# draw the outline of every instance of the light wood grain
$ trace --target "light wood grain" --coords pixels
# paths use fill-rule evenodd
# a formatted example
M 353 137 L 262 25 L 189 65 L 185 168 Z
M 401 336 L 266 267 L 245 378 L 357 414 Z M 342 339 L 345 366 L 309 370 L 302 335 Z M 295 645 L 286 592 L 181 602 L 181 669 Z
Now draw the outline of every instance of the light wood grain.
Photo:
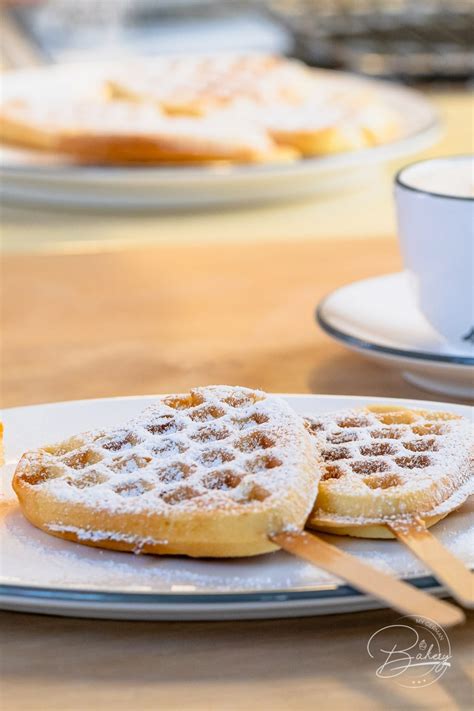
M 1 701 L 8 711 L 78 711 L 91 710 L 136 711 L 254 711 L 310 711 L 385 711 L 426 709 L 448 711 L 472 708 L 472 660 L 471 649 L 474 614 L 470 613 L 469 624 L 448 631 L 452 649 L 452 666 L 439 682 L 424 688 L 405 689 L 393 681 L 375 677 L 376 663 L 369 657 L 366 647 L 369 637 L 380 628 L 397 622 L 399 615 L 388 610 L 347 615 L 269 621 L 205 623 L 163 623 L 96 621 L 0 613 L 0 635 L 3 643 Z M 393 644 L 401 641 L 399 634 L 393 630 Z
M 159 247 L 110 253 L 69 256 L 4 256 L 2 274 L 3 296 L 2 378 L 4 406 L 68 399 L 178 391 L 197 384 L 230 383 L 282 392 L 305 392 L 404 397 L 436 399 L 435 395 L 420 390 L 406 383 L 398 372 L 371 363 L 351 353 L 325 336 L 314 323 L 314 310 L 319 300 L 329 291 L 353 280 L 400 269 L 400 261 L 395 240 L 373 239 L 354 241 L 340 239 L 321 242 L 288 242 L 284 244 L 256 244 Z

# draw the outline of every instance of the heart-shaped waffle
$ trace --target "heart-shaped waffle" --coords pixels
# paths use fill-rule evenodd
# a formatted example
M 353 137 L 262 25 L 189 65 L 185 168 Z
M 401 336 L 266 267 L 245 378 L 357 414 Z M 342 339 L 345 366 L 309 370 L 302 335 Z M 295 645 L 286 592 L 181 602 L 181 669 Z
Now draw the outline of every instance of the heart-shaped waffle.
M 446 412 L 417 410 L 401 407 L 375 405 L 364 409 L 339 412 L 316 418 L 306 418 L 307 429 L 318 437 L 324 464 L 316 505 L 308 521 L 309 527 L 341 534 L 363 537 L 394 537 L 385 524 L 419 517 L 427 527 L 432 525 L 462 504 L 473 489 L 472 464 L 472 425 L 468 420 Z
M 184 554 L 194 556 L 242 556 L 263 553 L 277 548 L 267 537 L 284 529 L 301 530 L 314 503 L 319 482 L 314 463 L 318 456 L 316 441 L 307 431 L 301 418 L 281 399 L 261 392 L 237 387 L 215 386 L 194 389 L 188 394 L 162 397 L 135 419 L 122 427 L 75 436 L 63 442 L 24 454 L 16 469 L 13 485 L 25 516 L 36 526 L 53 535 L 100 547 L 165 554 Z

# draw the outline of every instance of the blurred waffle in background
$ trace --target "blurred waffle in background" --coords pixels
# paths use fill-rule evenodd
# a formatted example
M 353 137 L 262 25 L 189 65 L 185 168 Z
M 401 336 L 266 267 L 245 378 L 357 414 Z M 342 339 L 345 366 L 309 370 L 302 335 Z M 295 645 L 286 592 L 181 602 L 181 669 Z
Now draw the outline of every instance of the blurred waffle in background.
M 259 53 L 243 54 L 184 55 L 132 61 L 124 68 L 109 66 L 95 72 L 92 64 L 82 65 L 83 88 L 71 80 L 74 68 L 66 64 L 67 76 L 62 86 L 49 68 L 41 70 L 23 87 L 13 80 L 10 94 L 6 88 L 0 107 L 0 132 L 2 143 L 69 156 L 78 162 L 95 164 L 229 162 L 278 162 L 368 148 L 391 142 L 403 135 L 402 114 L 390 106 L 381 89 L 363 80 L 351 79 L 337 72 L 309 69 L 301 62 Z
M 231 204 L 340 193 L 342 187 L 376 184 L 371 173 L 393 159 L 419 152 L 439 138 L 439 123 L 456 115 L 457 101 L 470 112 L 465 84 L 471 73 L 473 59 L 468 46 L 470 12 L 466 1 L 434 2 L 305 0 L 173 0 L 3 0 L 2 9 L 2 66 L 27 70 L 5 72 L 2 84 L 2 115 L 4 143 L 0 150 L 3 193 L 10 201 L 102 206 L 129 209 L 134 186 L 133 206 L 183 205 L 183 196 L 192 196 L 192 205 Z M 233 101 L 211 112 L 189 111 L 195 92 L 207 94 L 209 81 L 219 96 L 229 88 L 226 73 L 205 70 L 185 91 L 184 113 L 176 67 L 168 72 L 167 64 L 176 53 L 202 61 L 204 55 L 223 55 L 245 56 L 257 51 L 262 56 L 298 59 L 315 68 L 295 73 L 312 77 L 308 84 L 320 87 L 309 98 L 296 103 L 268 92 L 272 72 L 266 69 L 261 83 L 256 76 L 245 77 L 245 91 L 232 91 Z M 96 121 L 83 122 L 75 108 L 83 86 L 87 98 L 95 87 L 108 87 L 108 94 L 97 91 Z M 436 97 L 442 120 L 430 103 L 441 79 L 443 93 L 464 91 L 463 97 L 449 97 L 450 116 L 444 117 L 444 96 Z M 46 138 L 49 151 L 37 151 L 24 137 Z M 418 82 L 423 92 L 429 87 L 430 99 L 398 84 Z M 168 82 L 171 75 L 171 103 L 179 106 L 178 114 L 161 95 Z M 175 176 L 166 165 L 179 166 L 181 174 L 178 192 Z M 154 65 L 164 66 L 165 82 L 155 76 Z M 114 165 L 117 171 L 94 172 L 95 166 Z M 292 78 L 283 81 L 293 91 L 299 83 Z M 106 64 L 113 69 L 100 79 L 96 78 Z M 206 167 L 196 177 L 192 172 L 199 163 Z M 187 168 L 190 183 L 185 190 L 182 181 Z M 246 164 L 245 171 L 231 171 L 235 164 Z M 148 170 L 138 182 L 140 163 Z M 123 168 L 134 164 L 133 178 Z M 330 91 L 319 91 L 327 83 Z M 65 164 L 72 170 L 60 172 Z

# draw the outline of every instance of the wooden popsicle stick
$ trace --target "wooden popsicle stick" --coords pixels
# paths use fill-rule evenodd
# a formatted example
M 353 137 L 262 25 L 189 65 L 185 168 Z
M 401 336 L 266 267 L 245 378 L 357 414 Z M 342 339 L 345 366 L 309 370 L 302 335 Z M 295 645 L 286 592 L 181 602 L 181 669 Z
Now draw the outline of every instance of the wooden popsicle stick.
M 457 601 L 464 606 L 470 608 L 474 607 L 474 576 L 457 557 L 452 554 L 426 527 L 423 521 L 414 518 L 410 523 L 394 522 L 386 525 L 398 539 L 403 543 L 425 564 L 446 587 Z
M 465 614 L 460 608 L 431 596 L 414 587 L 376 569 L 333 545 L 308 532 L 294 533 L 286 532 L 272 535 L 271 540 L 285 550 L 312 563 L 346 581 L 356 588 L 381 600 L 391 607 L 405 614 L 429 617 L 445 628 L 465 621 Z

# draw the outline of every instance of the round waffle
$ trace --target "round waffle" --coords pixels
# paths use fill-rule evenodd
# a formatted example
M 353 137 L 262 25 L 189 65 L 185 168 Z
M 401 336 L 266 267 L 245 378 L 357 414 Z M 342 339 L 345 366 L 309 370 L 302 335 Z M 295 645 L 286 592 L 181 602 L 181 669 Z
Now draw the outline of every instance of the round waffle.
M 384 523 L 419 517 L 429 527 L 460 506 L 473 490 L 472 465 L 472 425 L 467 420 L 445 412 L 432 412 L 399 407 L 374 405 L 365 409 L 339 412 L 319 418 L 306 418 L 307 429 L 319 438 L 324 465 L 316 505 L 308 520 L 309 527 L 330 532 L 360 537 L 394 537 Z
M 13 486 L 25 516 L 36 526 L 53 535 L 93 546 L 150 553 L 202 556 L 248 556 L 277 549 L 267 536 L 285 529 L 301 530 L 315 500 L 318 482 L 314 464 L 317 453 L 316 441 L 307 433 L 303 422 L 285 402 L 262 392 L 236 387 L 217 386 L 194 389 L 189 394 L 163 397 L 134 420 L 122 427 L 79 435 L 60 443 L 23 454 L 14 476 Z

